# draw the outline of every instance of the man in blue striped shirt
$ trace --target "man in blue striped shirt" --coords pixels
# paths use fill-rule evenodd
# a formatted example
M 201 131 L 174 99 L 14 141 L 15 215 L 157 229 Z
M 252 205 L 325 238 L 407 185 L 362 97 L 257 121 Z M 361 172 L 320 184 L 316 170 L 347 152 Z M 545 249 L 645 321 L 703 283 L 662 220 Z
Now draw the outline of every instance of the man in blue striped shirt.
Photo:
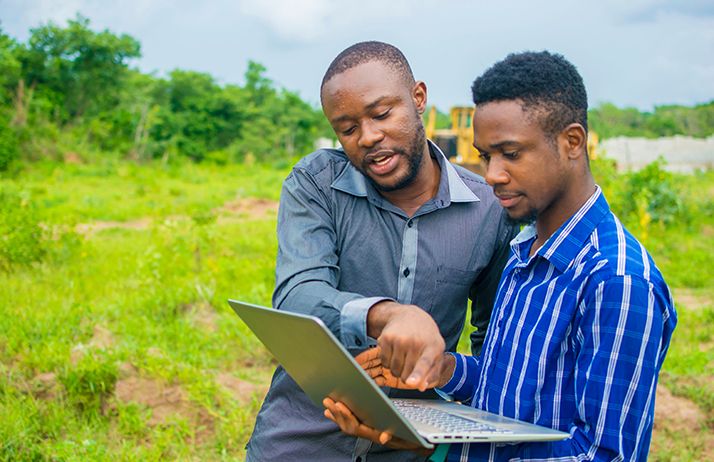
M 677 320 L 670 292 L 648 252 L 615 218 L 590 172 L 587 154 L 587 99 L 583 82 L 575 67 L 558 54 L 528 52 L 508 56 L 475 81 L 472 88 L 476 109 L 474 119 L 474 143 L 487 165 L 486 179 L 511 219 L 528 224 L 511 243 L 512 254 L 503 273 L 482 354 L 477 357 L 446 353 L 442 375 L 431 383 L 444 392 L 474 407 L 571 433 L 567 440 L 544 443 L 451 445 L 447 461 L 484 460 L 646 460 L 653 426 L 656 382 Z M 327 401 L 327 415 L 337 421 L 343 430 L 384 442 L 392 436 L 361 426 L 343 405 Z M 369 371 L 379 383 L 394 383 L 413 374 L 411 370 L 394 368 L 395 360 L 382 350 L 380 364 Z

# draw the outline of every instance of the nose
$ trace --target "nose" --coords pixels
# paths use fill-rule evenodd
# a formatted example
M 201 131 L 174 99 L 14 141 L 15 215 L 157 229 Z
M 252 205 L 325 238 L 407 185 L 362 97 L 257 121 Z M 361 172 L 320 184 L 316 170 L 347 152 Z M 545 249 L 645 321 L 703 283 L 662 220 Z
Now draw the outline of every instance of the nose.
M 384 134 L 380 128 L 372 121 L 367 121 L 362 124 L 360 137 L 359 138 L 359 146 L 368 149 L 373 147 L 384 139 Z
M 485 180 L 489 185 L 493 186 L 501 184 L 507 184 L 510 178 L 505 168 L 503 162 L 499 158 L 499 156 L 492 156 L 486 164 Z

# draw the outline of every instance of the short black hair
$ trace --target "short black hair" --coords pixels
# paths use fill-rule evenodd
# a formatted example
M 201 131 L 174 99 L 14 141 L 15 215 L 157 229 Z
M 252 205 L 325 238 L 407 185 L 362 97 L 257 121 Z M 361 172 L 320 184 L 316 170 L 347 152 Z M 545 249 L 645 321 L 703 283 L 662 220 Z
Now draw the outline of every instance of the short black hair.
M 491 102 L 509 100 L 522 100 L 524 110 L 533 110 L 544 132 L 554 137 L 571 123 L 580 123 L 587 133 L 587 95 L 583 81 L 575 66 L 559 54 L 543 51 L 510 54 L 503 60 L 495 64 L 473 82 L 472 90 L 473 101 L 476 106 Z
M 357 43 L 347 48 L 336 57 L 329 66 L 322 80 L 320 88 L 321 92 L 325 84 L 334 76 L 367 62 L 378 61 L 392 68 L 402 76 L 408 84 L 414 84 L 415 80 L 410 66 L 407 60 L 401 51 L 394 46 L 383 42 L 375 41 L 367 41 Z

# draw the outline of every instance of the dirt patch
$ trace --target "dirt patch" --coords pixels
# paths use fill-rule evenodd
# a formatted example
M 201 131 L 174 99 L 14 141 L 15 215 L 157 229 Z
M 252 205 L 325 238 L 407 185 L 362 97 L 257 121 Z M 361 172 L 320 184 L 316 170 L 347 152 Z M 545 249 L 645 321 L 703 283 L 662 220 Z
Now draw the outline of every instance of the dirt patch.
M 245 216 L 251 218 L 263 218 L 275 215 L 277 212 L 279 203 L 270 199 L 250 198 L 239 198 L 225 203 L 218 211 L 226 212 L 230 214 Z
M 712 306 L 712 301 L 710 297 L 693 290 L 680 288 L 675 290 L 674 296 L 675 306 L 683 306 L 691 310 L 699 310 L 707 306 Z
M 85 355 L 90 349 L 94 349 L 107 350 L 114 346 L 115 342 L 113 334 L 106 328 L 100 325 L 95 325 L 93 328 L 93 336 L 86 344 L 80 343 L 73 347 L 70 353 L 70 363 L 76 365 Z
M 78 153 L 69 151 L 70 152 L 65 152 L 63 156 L 63 160 L 65 164 L 75 164 L 73 165 L 83 164 L 84 162 L 82 158 Z
M 113 229 L 117 228 L 121 229 L 140 230 L 148 229 L 152 223 L 152 218 L 142 218 L 136 220 L 124 222 L 112 221 L 94 221 L 96 222 L 78 224 L 74 227 L 76 232 L 83 235 L 93 235 L 101 231 L 108 229 Z
M 195 442 L 200 444 L 212 435 L 214 431 L 214 423 L 212 418 L 205 408 L 189 400 L 187 395 L 180 385 L 168 384 L 153 379 L 138 377 L 130 377 L 117 381 L 115 388 L 115 396 L 118 401 L 135 403 L 151 409 L 151 416 L 148 423 L 152 426 L 167 424 L 173 419 L 178 418 L 188 421 L 190 428 L 195 429 Z
M 660 385 L 657 389 L 654 426 L 650 453 L 654 454 L 663 450 L 672 450 L 676 440 L 678 448 L 682 443 L 688 447 L 700 449 L 702 460 L 714 460 L 714 434 L 706 426 L 706 417 L 703 411 L 694 403 L 687 399 L 673 395 L 666 387 Z
M 697 405 L 687 399 L 673 395 L 665 386 L 658 386 L 657 391 L 655 411 L 655 420 L 654 427 L 656 431 L 659 428 L 667 428 L 674 431 L 681 432 L 689 432 L 693 430 L 697 430 L 706 423 L 704 414 Z
M 30 391 L 36 398 L 44 400 L 53 400 L 57 398 L 61 391 L 60 390 L 59 383 L 56 374 L 52 372 L 46 372 L 39 374 L 32 379 L 30 385 Z
M 192 304 L 183 308 L 187 316 L 194 325 L 210 333 L 216 332 L 218 327 L 218 321 L 220 317 L 213 306 L 208 303 L 202 302 L 198 303 Z
M 256 397 L 262 400 L 267 392 L 267 386 L 263 385 L 259 385 L 246 381 L 240 379 L 228 373 L 220 373 L 216 378 L 216 382 L 227 389 L 231 394 L 235 400 L 242 404 L 247 404 L 251 402 L 254 397 Z

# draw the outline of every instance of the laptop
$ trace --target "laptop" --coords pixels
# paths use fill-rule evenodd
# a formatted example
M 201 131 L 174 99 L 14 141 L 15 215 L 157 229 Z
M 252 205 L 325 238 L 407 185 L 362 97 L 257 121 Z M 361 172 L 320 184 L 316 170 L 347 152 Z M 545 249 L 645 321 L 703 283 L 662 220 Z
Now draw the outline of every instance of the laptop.
M 250 304 L 229 299 L 232 308 L 316 405 L 321 409 L 324 396 L 344 402 L 362 423 L 427 448 L 439 443 L 552 441 L 566 439 L 570 434 L 519 421 L 483 411 L 459 403 L 440 400 L 392 399 L 386 395 L 319 318 Z

